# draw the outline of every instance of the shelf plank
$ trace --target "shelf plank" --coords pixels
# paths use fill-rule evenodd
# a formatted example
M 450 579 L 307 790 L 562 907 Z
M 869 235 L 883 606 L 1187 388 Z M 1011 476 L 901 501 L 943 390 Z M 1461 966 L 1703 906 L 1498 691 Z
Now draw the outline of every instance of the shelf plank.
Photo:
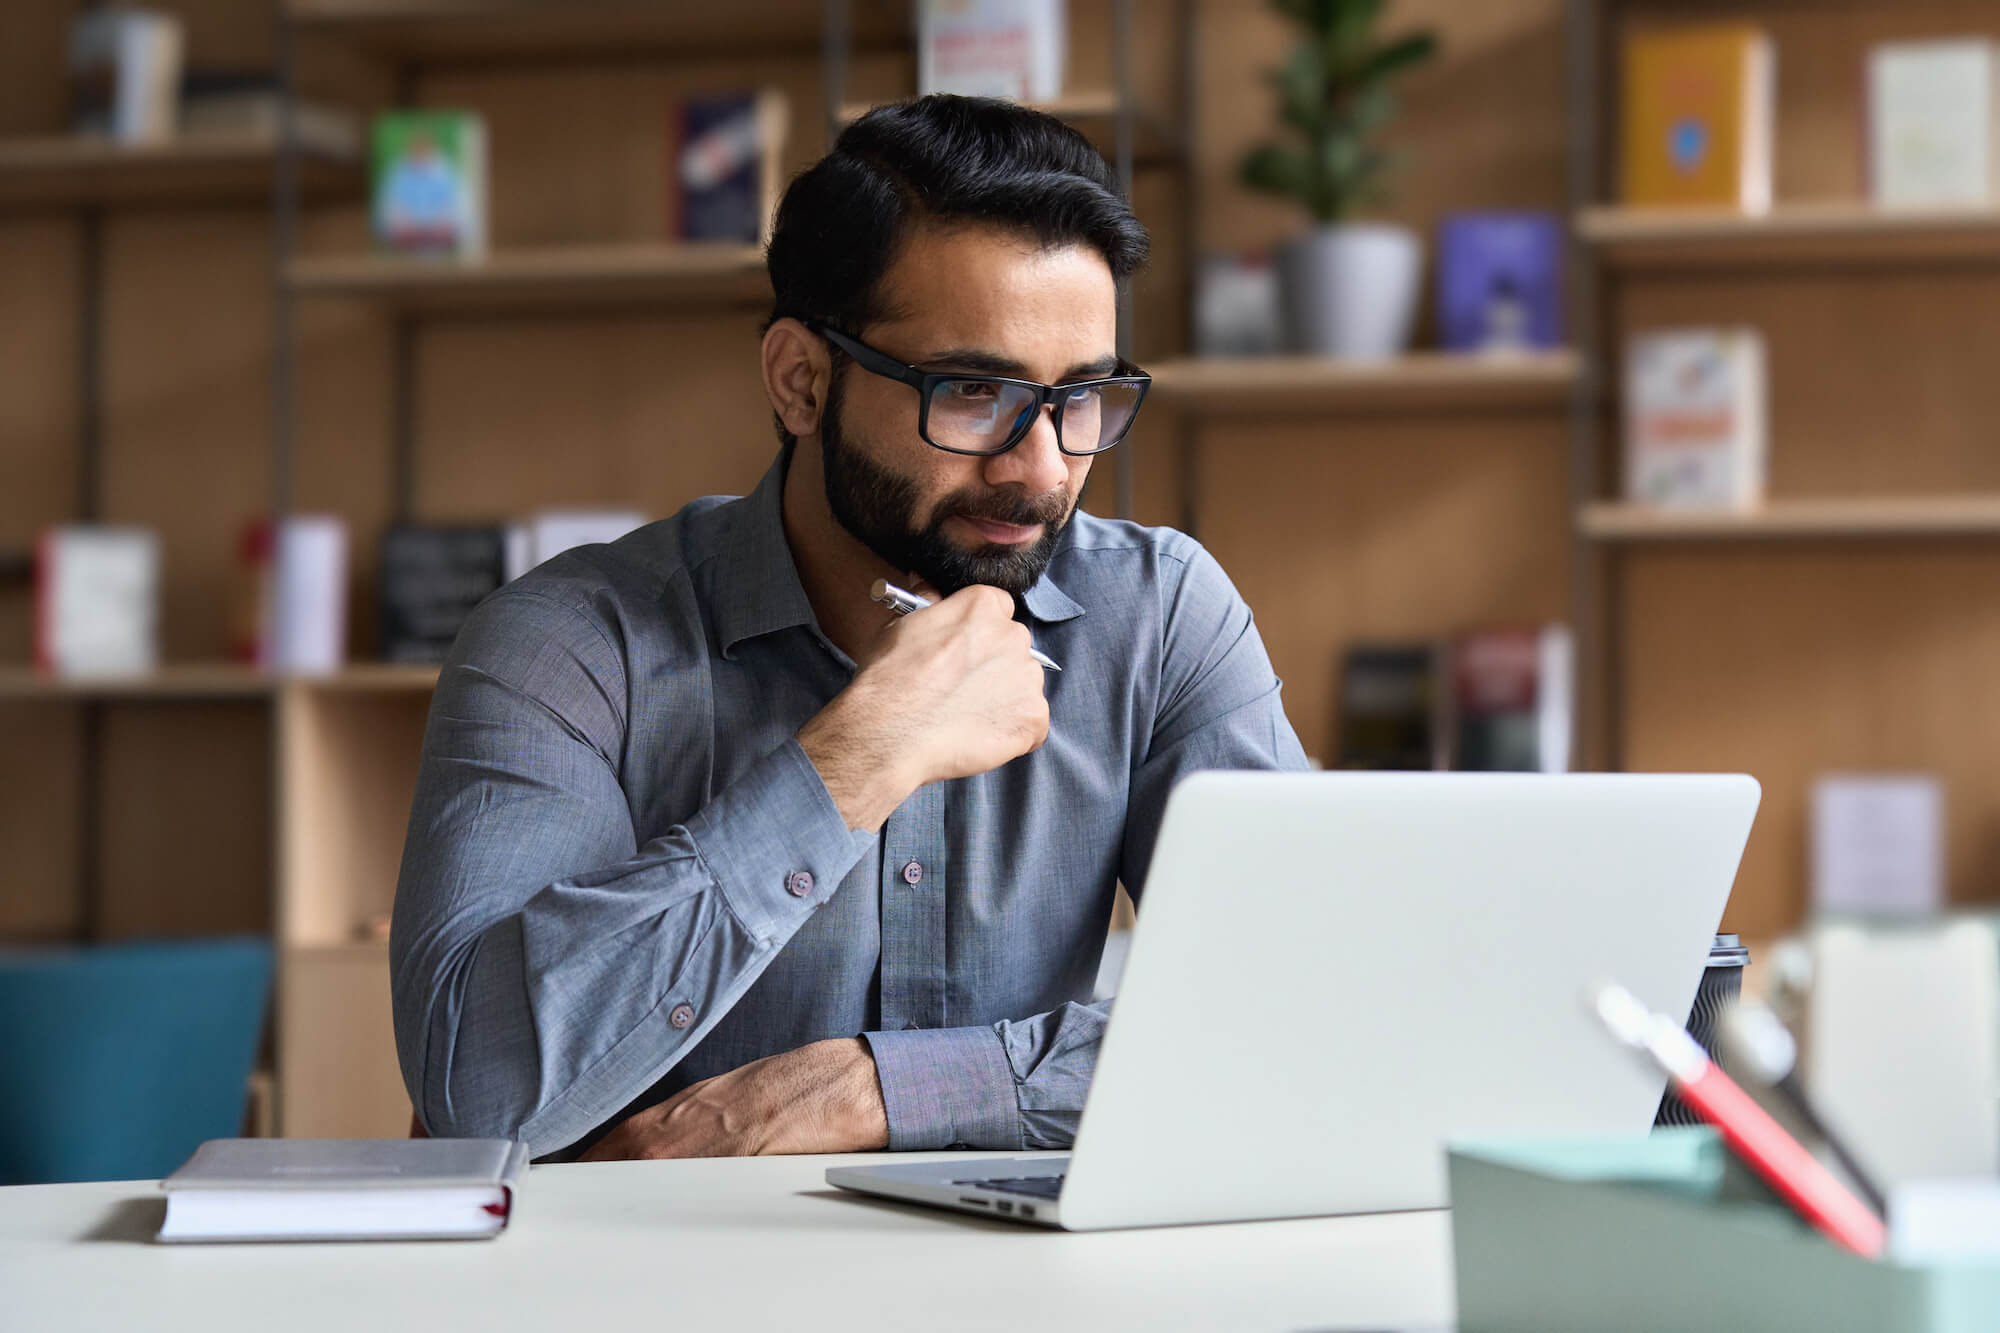
M 1602 542 L 1706 542 L 1802 539 L 2000 538 L 2000 496 L 1963 496 L 1862 499 L 1840 498 L 1777 500 L 1751 511 L 1677 511 L 1621 502 L 1601 502 L 1587 505 L 1579 516 L 1583 535 Z
M 538 310 L 604 306 L 699 306 L 748 307 L 768 305 L 771 294 L 762 254 L 756 246 L 720 244 L 613 244 L 496 251 L 480 261 L 415 259 L 367 254 L 311 256 L 294 260 L 287 272 L 294 291 L 303 296 L 336 296 L 374 300 L 404 309 L 437 311 Z
M 707 5 L 671 0 L 287 0 L 284 11 L 302 34 L 334 34 L 377 56 L 398 62 L 476 64 L 575 58 L 710 54 L 728 52 L 819 54 L 826 8 L 822 0 L 739 0 L 729 5 Z M 854 43 L 865 50 L 908 43 L 911 32 L 909 6 L 868 4 L 851 7 Z
M 178 205 L 224 202 L 270 202 L 274 192 L 277 146 L 275 134 L 201 134 L 143 144 L 128 144 L 79 135 L 0 139 L 0 208 L 9 211 L 89 205 Z M 311 152 L 300 155 L 302 191 L 316 197 L 348 191 L 359 193 L 362 179 L 358 164 Z
M 331 692 L 392 694 L 397 693 L 427 694 L 435 690 L 440 670 L 437 666 L 388 663 L 353 663 L 330 675 L 301 675 L 289 678 L 288 683 L 299 688 Z
M 1085 135 L 1109 160 L 1115 152 L 1119 105 L 1116 92 L 1108 89 L 1067 92 L 1054 99 L 1027 104 L 1032 107 L 1062 120 Z M 1134 108 L 1134 159 L 1139 166 L 1176 162 L 1183 156 L 1183 141 L 1167 120 L 1144 106 Z M 842 107 L 841 125 L 850 124 L 876 104 L 855 101 Z
M 1579 237 L 1596 248 L 1607 263 L 1629 268 L 1794 264 L 1892 263 L 2000 257 L 2000 209 L 1990 205 L 1885 208 L 1858 201 L 1789 204 L 1757 215 L 1728 210 L 1601 207 L 1582 211 L 1575 224 Z
M 125 700 L 218 700 L 267 698 L 287 684 L 311 690 L 359 693 L 427 693 L 434 689 L 439 675 L 437 667 L 379 663 L 354 663 L 332 674 L 278 675 L 233 663 L 167 665 L 149 673 L 119 676 L 55 677 L 28 666 L 0 667 L 0 701 Z
M 152 672 L 122 676 L 56 677 L 30 667 L 14 666 L 0 668 L 0 701 L 120 699 L 143 700 L 203 700 L 254 699 L 268 696 L 273 688 L 271 675 L 248 667 L 219 663 L 164 666 Z
M 1154 379 L 1153 396 L 1192 414 L 1244 417 L 1296 416 L 1333 412 L 1418 412 L 1559 407 L 1566 403 L 1581 370 L 1573 350 L 1558 349 L 1505 357 L 1426 352 L 1377 363 L 1348 363 L 1308 357 L 1238 358 L 1186 358 L 1149 367 Z

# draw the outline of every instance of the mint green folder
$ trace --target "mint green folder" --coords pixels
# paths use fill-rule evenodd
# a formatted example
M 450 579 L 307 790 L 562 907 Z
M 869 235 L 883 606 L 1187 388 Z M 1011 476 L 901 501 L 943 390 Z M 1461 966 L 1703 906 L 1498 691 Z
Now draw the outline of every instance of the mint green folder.
M 1819 1333 L 1989 1333 L 2000 1328 L 2000 1262 L 1909 1267 L 1852 1255 L 1813 1232 L 1731 1158 L 1713 1131 L 1699 1127 L 1610 1139 L 1518 1140 L 1458 1143 L 1448 1153 L 1460 1333 L 1604 1333 L 1608 1330 L 1715 1333 L 1719 1330 Z

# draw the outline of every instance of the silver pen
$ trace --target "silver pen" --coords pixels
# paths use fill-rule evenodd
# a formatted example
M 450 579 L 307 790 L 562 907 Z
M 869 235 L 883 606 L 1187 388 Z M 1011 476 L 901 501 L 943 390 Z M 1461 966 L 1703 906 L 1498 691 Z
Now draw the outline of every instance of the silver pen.
M 889 583 L 885 580 L 879 579 L 871 586 L 870 599 L 888 608 L 901 617 L 933 605 L 927 599 Z M 1053 660 L 1038 650 L 1031 647 L 1030 652 L 1033 659 L 1046 670 L 1059 672 L 1063 669 Z

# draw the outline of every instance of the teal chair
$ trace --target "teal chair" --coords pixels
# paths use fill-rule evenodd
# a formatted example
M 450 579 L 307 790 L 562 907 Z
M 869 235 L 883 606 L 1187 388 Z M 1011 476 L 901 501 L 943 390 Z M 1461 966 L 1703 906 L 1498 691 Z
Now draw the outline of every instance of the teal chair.
M 205 1140 L 241 1134 L 248 1082 L 266 1019 L 272 981 L 272 948 L 264 938 L 227 938 L 0 951 L 0 1184 L 157 1178 L 174 1170 Z

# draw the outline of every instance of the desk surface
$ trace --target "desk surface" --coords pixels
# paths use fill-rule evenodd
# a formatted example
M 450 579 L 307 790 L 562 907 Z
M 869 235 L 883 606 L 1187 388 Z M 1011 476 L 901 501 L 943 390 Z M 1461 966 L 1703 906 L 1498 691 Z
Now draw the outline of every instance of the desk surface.
M 576 1329 L 604 1333 L 653 1328 L 914 1329 L 1003 1327 L 1035 1333 L 1128 1328 L 1435 1329 L 1451 1320 L 1449 1214 L 1438 1212 L 1081 1234 L 1060 1233 L 854 1196 L 824 1185 L 824 1168 L 867 1158 L 801 1157 L 564 1165 L 531 1168 L 509 1230 L 493 1242 L 168 1247 L 150 1243 L 165 1208 L 152 1182 L 0 1188 L 0 1324 L 10 1333 L 62 1329 L 186 1329 L 302 1333 L 323 1329 Z

